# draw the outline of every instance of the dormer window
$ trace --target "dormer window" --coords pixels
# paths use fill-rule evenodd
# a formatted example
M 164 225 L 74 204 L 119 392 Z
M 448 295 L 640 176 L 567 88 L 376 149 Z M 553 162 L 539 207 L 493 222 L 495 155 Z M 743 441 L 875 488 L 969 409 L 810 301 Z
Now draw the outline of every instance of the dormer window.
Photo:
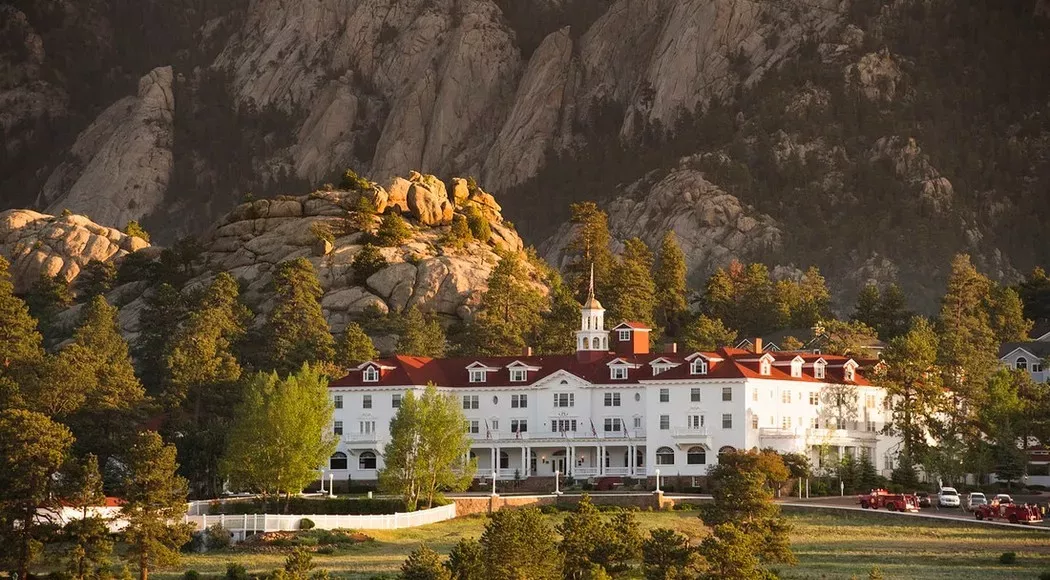
M 486 378 L 486 371 L 481 369 L 469 369 L 469 383 L 478 383 L 485 382 Z
M 527 370 L 519 368 L 514 368 L 510 370 L 510 380 L 513 382 L 523 382 L 527 380 Z
M 791 377 L 798 378 L 802 377 L 802 367 L 803 365 L 802 361 L 796 360 L 797 361 L 792 361 L 791 366 Z
M 848 365 L 844 367 L 844 379 L 847 381 L 855 381 L 855 369 L 852 365 Z
M 771 366 L 769 361 L 765 359 L 760 361 L 759 370 L 760 375 L 767 376 L 771 375 Z
M 814 364 L 814 377 L 818 379 L 824 379 L 826 375 L 826 365 L 823 361 L 819 361 Z
M 379 382 L 380 374 L 377 368 L 373 366 L 368 366 L 363 372 L 363 382 Z
M 706 375 L 708 372 L 708 366 L 707 361 L 703 359 L 698 357 L 691 364 L 691 374 L 696 375 Z
M 628 378 L 628 372 L 626 366 L 611 366 L 610 369 L 610 375 L 612 380 L 623 380 Z
M 629 330 L 622 329 L 618 331 L 618 339 L 622 342 L 629 341 L 631 337 L 631 331 Z

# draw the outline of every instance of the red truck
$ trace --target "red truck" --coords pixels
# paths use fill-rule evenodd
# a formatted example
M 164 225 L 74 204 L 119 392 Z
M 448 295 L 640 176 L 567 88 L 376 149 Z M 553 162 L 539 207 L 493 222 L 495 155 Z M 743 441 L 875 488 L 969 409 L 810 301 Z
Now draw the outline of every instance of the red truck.
M 869 509 L 877 509 L 884 507 L 889 511 L 899 511 L 918 512 L 919 510 L 917 497 L 910 494 L 897 494 L 891 493 L 884 489 L 874 489 L 867 495 L 863 495 L 859 497 L 859 502 L 862 508 Z
M 989 504 L 978 506 L 974 512 L 977 520 L 987 520 L 1003 519 L 1015 524 L 1020 523 L 1024 524 L 1039 523 L 1043 521 L 1039 507 L 1027 504 L 1018 504 L 1011 502 L 1001 502 L 993 500 L 993 502 Z

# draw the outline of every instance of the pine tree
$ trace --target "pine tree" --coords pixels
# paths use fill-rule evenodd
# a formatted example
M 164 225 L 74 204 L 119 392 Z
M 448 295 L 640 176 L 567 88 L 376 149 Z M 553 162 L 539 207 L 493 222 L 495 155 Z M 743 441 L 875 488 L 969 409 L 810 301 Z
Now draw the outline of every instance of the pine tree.
M 483 244 L 487 244 L 491 237 L 491 229 L 488 221 L 476 205 L 469 205 L 466 209 L 466 219 L 467 225 L 473 239 L 477 240 Z
M 544 314 L 536 331 L 534 343 L 538 354 L 563 354 L 573 352 L 575 348 L 575 342 L 574 331 L 578 329 L 581 316 L 581 305 L 575 298 L 570 287 L 564 283 L 556 271 L 551 271 L 547 278 L 547 284 L 550 289 L 549 300 L 549 310 Z
M 424 544 L 411 552 L 409 556 L 401 565 L 399 580 L 451 580 L 451 575 L 448 569 L 441 563 L 441 557 L 433 550 Z
M 995 335 L 996 341 L 1000 343 L 1028 341 L 1028 335 L 1032 328 L 1033 322 L 1024 318 L 1024 308 L 1018 293 L 1012 288 L 995 285 L 988 299 L 989 321 Z
M 105 262 L 93 259 L 82 269 L 76 281 L 78 299 L 85 302 L 95 297 L 108 293 L 114 286 L 117 275 L 117 268 L 113 262 Z
M 388 247 L 399 246 L 405 243 L 412 236 L 412 232 L 405 220 L 397 213 L 392 211 L 384 214 L 376 234 L 377 243 L 382 246 Z
M 474 538 L 462 538 L 452 549 L 445 564 L 451 575 L 451 580 L 485 580 L 484 571 L 484 563 L 482 557 L 482 545 Z
M 644 323 L 649 328 L 654 328 L 654 311 L 656 303 L 655 286 L 651 275 L 653 258 L 651 252 L 644 242 L 636 237 L 626 241 L 624 251 L 613 270 L 614 278 L 611 284 L 612 294 L 608 309 L 610 318 L 614 321 L 628 321 Z
M 892 406 L 893 420 L 888 426 L 891 433 L 900 437 L 902 441 L 901 455 L 911 461 L 922 457 L 929 439 L 938 428 L 937 421 L 943 400 L 940 371 L 937 366 L 937 355 L 939 347 L 939 338 L 933 326 L 924 318 L 916 317 L 907 333 L 891 340 L 884 354 L 885 370 L 878 378 L 878 384 L 886 389 Z
M 126 472 L 122 487 L 122 496 L 125 501 L 120 516 L 128 522 L 124 535 L 128 549 L 124 557 L 138 567 L 140 580 L 147 580 L 150 570 L 156 567 L 177 564 L 179 559 L 179 548 L 190 539 L 192 525 L 180 523 L 186 510 L 187 480 L 177 475 L 176 448 L 165 444 L 158 433 L 142 431 L 124 457 Z
M 1025 279 L 1015 288 L 1024 304 L 1024 317 L 1037 322 L 1044 322 L 1050 320 L 1050 277 L 1043 268 L 1037 267 L 1032 270 Z
M 759 542 L 741 526 L 731 522 L 715 525 L 712 534 L 704 538 L 698 549 L 699 554 L 703 557 L 707 565 L 700 578 L 704 580 L 749 580 L 774 577 L 763 570 L 759 556 Z
M 319 301 L 323 293 L 313 267 L 309 260 L 301 258 L 279 263 L 273 278 L 275 304 L 268 317 L 264 332 L 266 338 L 265 357 L 260 367 L 277 370 L 281 374 L 293 372 L 305 363 L 330 362 L 334 355 L 334 340 L 330 332 Z
M 133 348 L 139 374 L 148 394 L 155 396 L 160 395 L 168 375 L 167 360 L 171 351 L 171 344 L 187 314 L 187 304 L 180 292 L 167 283 L 162 283 L 144 296 L 145 306 L 140 315 L 140 332 Z
M 648 580 L 668 580 L 674 578 L 687 577 L 687 571 L 690 565 L 692 551 L 689 546 L 687 538 L 671 529 L 663 528 L 655 528 L 650 531 L 650 536 L 642 544 L 642 557 L 644 577 Z
M 378 354 L 371 339 L 357 323 L 350 322 L 337 342 L 335 348 L 335 363 L 345 370 L 355 367 L 360 363 L 375 359 Z
M 739 297 L 737 301 L 738 312 L 735 318 L 739 319 L 738 329 L 750 336 L 758 336 L 775 330 L 783 325 L 783 321 L 778 313 L 775 286 L 770 276 L 768 269 L 764 264 L 752 263 L 746 267 L 735 284 Z
M 725 327 L 721 320 L 709 318 L 708 316 L 701 314 L 684 329 L 682 338 L 686 350 L 691 352 L 706 351 L 711 351 L 723 346 L 733 346 L 737 338 L 737 333 Z
M 102 479 L 98 466 L 97 458 L 93 454 L 89 454 L 81 460 L 67 460 L 66 466 L 63 470 L 59 493 L 65 503 L 81 511 L 81 517 L 70 521 L 66 526 L 66 534 L 72 541 L 67 551 L 67 569 L 73 578 L 83 579 L 92 577 L 97 570 L 108 565 L 113 546 L 105 521 L 99 515 L 89 515 L 89 507 L 102 505 L 105 498 Z
M 140 225 L 138 221 L 132 220 L 125 225 L 124 233 L 129 236 L 137 237 L 148 243 L 150 242 L 150 236 L 146 230 Z
M 590 500 L 589 496 L 585 494 L 576 507 L 556 528 L 563 538 L 559 546 L 563 559 L 563 569 L 567 578 L 580 578 L 593 564 L 603 564 L 600 557 L 610 538 L 608 526 L 597 509 Z
M 874 327 L 879 334 L 879 338 L 885 341 L 889 341 L 907 332 L 913 315 L 907 308 L 907 302 L 903 291 L 898 284 L 894 283 L 888 286 L 882 295 L 878 316 L 878 325 Z
M 456 213 L 453 217 L 449 232 L 446 235 L 443 240 L 443 244 L 450 247 L 461 248 L 474 239 L 466 217 L 462 214 Z
M 734 280 L 728 271 L 719 268 L 706 280 L 702 302 L 702 312 L 710 318 L 729 322 L 731 326 L 736 320 L 732 318 L 736 310 L 736 289 Z M 736 266 L 741 267 L 738 262 L 733 262 Z
M 425 315 L 419 311 L 417 307 L 412 305 L 403 313 L 399 324 L 400 332 L 396 349 L 399 354 L 437 358 L 444 356 L 447 346 L 444 330 L 435 316 L 429 313 Z
M 365 233 L 371 236 L 375 228 L 375 220 L 377 213 L 377 209 L 372 200 L 371 195 L 358 195 L 350 219 L 350 229 Z
M 609 296 L 614 262 L 610 248 L 611 236 L 609 232 L 607 214 L 592 202 L 572 203 L 570 223 L 573 227 L 573 236 L 562 252 L 570 259 L 567 269 L 567 282 L 577 296 L 586 296 L 589 280 L 589 274 L 593 266 L 596 292 L 599 296 Z
M 600 550 L 600 555 L 596 558 L 610 573 L 618 573 L 628 570 L 632 562 L 639 560 L 642 555 L 642 538 L 638 521 L 633 512 L 625 509 L 616 513 L 608 523 L 608 538 Z
M 0 375 L 16 370 L 20 366 L 30 365 L 43 357 L 42 339 L 37 329 L 37 321 L 32 318 L 25 303 L 14 295 L 13 288 L 10 278 L 8 261 L 0 255 L 0 328 L 5 329 L 0 335 Z
M 365 244 L 357 254 L 355 254 L 352 264 L 353 280 L 356 285 L 362 286 L 366 285 L 368 278 L 386 267 L 388 263 L 379 248 L 371 244 Z
M 60 331 L 55 325 L 57 315 L 73 304 L 73 297 L 67 281 L 62 276 L 47 276 L 42 274 L 25 295 L 25 302 L 29 309 L 30 315 L 38 321 L 40 330 L 47 344 L 52 344 L 60 337 Z
M 686 298 L 687 287 L 686 282 L 687 269 L 684 254 L 679 246 L 673 231 L 667 231 L 662 241 L 659 254 L 652 278 L 656 289 L 656 323 L 660 328 L 664 328 L 667 335 L 678 336 L 688 309 Z
M 856 357 L 873 357 L 874 355 L 870 347 L 878 341 L 878 337 L 876 331 L 862 323 L 854 321 L 846 322 L 833 319 L 818 322 L 817 326 L 826 340 L 821 351 L 831 354 Z
M 39 552 L 41 520 L 36 516 L 38 508 L 57 507 L 52 494 L 53 476 L 60 468 L 74 439 L 67 428 L 38 413 L 17 409 L 0 410 L 0 498 L 0 540 L 5 549 L 0 551 L 0 568 L 16 572 L 19 578 L 29 578 L 29 567 Z
M 563 577 L 561 558 L 552 529 L 538 509 L 531 507 L 512 510 L 501 510 L 493 513 L 480 539 L 486 578 L 497 578 L 511 580 L 559 580 Z
M 520 256 L 514 253 L 505 253 L 488 278 L 488 290 L 482 296 L 478 315 L 468 327 L 462 342 L 472 354 L 488 356 L 508 356 L 520 353 L 526 344 L 526 337 L 532 336 L 540 324 L 545 301 L 542 295 L 532 282 Z
M 877 330 L 880 328 L 882 322 L 881 301 L 881 293 L 877 285 L 869 284 L 863 288 L 858 296 L 853 312 L 850 318 L 851 321 L 859 322 Z
M 790 313 L 790 324 L 796 327 L 811 327 L 819 321 L 827 318 L 830 313 L 830 294 L 825 281 L 818 268 L 811 266 L 803 275 L 799 283 L 799 301 L 795 304 Z

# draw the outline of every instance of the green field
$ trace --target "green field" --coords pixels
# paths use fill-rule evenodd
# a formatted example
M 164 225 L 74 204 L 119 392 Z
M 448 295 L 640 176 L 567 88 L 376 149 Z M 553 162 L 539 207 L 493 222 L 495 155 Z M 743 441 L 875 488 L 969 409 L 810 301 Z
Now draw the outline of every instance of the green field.
M 914 519 L 907 520 L 876 514 L 793 510 L 786 514 L 793 526 L 792 543 L 800 565 L 781 569 L 782 577 L 793 579 L 847 579 L 855 575 L 865 580 L 872 565 L 877 565 L 886 579 L 994 579 L 1037 578 L 1042 571 L 1050 571 L 1050 533 L 1007 529 L 972 524 Z M 314 562 L 339 577 L 361 579 L 395 573 L 404 557 L 422 541 L 440 552 L 447 552 L 460 537 L 479 537 L 485 522 L 485 516 L 472 516 L 410 530 L 366 532 L 376 540 L 340 549 L 333 554 L 316 554 Z M 221 574 L 227 562 L 237 562 L 256 572 L 270 570 L 283 564 L 284 552 L 247 553 L 234 551 L 184 556 L 181 569 L 157 573 L 157 577 L 174 578 L 191 569 L 204 574 Z M 695 512 L 639 512 L 639 518 L 644 528 L 671 527 L 695 540 L 706 533 Z M 1017 553 L 1017 563 L 1011 566 L 998 564 L 999 554 L 1010 551 Z M 553 524 L 564 516 L 550 515 Z

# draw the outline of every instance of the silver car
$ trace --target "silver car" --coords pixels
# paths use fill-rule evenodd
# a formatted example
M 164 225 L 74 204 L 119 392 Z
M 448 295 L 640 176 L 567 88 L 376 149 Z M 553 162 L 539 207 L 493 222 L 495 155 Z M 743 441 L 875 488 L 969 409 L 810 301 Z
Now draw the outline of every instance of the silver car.
M 956 489 L 951 487 L 942 487 L 938 495 L 938 505 L 941 507 L 960 507 L 961 503 L 960 497 Z
M 975 511 L 979 506 L 988 504 L 988 501 L 984 493 L 978 492 L 971 492 L 966 499 L 966 506 L 968 511 Z

